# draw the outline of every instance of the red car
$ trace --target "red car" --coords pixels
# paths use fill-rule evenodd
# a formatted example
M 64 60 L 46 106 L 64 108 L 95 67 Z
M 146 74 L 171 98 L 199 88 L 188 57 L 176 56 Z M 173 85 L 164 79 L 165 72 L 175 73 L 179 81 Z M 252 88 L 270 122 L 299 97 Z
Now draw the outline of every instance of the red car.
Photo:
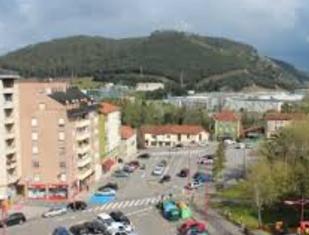
M 130 162 L 127 164 L 133 167 L 135 167 L 135 169 L 139 168 L 140 166 L 140 165 L 139 161 L 135 160 Z
M 191 219 L 189 220 L 188 220 L 184 223 L 178 228 L 179 235 L 183 235 L 187 234 L 187 232 L 193 228 L 198 232 L 204 232 L 206 231 L 206 227 L 204 223 Z

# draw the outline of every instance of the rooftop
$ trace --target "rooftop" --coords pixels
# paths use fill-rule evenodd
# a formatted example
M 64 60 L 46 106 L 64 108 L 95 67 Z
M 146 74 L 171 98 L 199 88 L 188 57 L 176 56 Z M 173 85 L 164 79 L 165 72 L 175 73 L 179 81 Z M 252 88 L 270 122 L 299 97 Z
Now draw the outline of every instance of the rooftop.
M 224 111 L 214 114 L 213 118 L 218 121 L 226 121 L 235 122 L 241 119 L 237 116 L 237 114 L 231 111 L 225 110 Z
M 10 70 L 0 68 L 0 79 L 3 78 L 19 78 L 19 76 L 17 72 Z
M 78 88 L 74 87 L 69 87 L 65 92 L 61 91 L 58 91 L 51 94 L 48 96 L 50 97 L 58 102 L 62 104 L 73 103 L 83 101 L 89 101 L 91 100 L 88 96 L 81 92 Z
M 112 113 L 118 111 L 119 111 L 120 108 L 117 106 L 110 103 L 104 102 L 102 102 L 100 106 L 101 106 L 100 108 L 100 112 L 104 114 L 107 114 Z
M 121 126 L 121 138 L 125 140 L 129 139 L 130 138 L 135 134 L 134 129 L 129 126 L 125 125 Z
M 284 113 L 275 112 L 271 113 L 267 113 L 265 116 L 265 120 L 272 121 L 281 121 L 296 120 L 300 120 L 305 118 L 305 114 L 301 113 Z
M 158 125 L 156 126 L 143 126 L 141 129 L 142 132 L 145 133 L 156 135 L 169 134 L 190 134 L 195 135 L 200 133 L 201 132 L 205 131 L 205 130 L 202 126 L 196 125 Z

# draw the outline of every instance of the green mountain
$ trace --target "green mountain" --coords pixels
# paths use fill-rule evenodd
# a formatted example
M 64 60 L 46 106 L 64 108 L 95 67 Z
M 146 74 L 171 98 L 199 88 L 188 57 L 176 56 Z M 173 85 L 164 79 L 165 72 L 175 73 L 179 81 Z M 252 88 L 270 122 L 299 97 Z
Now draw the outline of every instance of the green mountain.
M 284 62 L 261 56 L 254 47 L 241 43 L 222 38 L 208 37 L 172 31 L 157 31 L 146 37 L 119 39 L 112 39 L 100 37 L 77 36 L 59 39 L 28 46 L 0 57 L 0 67 L 16 70 L 26 77 L 51 77 L 80 76 L 94 76 L 96 80 L 119 82 L 126 84 L 132 84 L 142 81 L 162 81 L 169 86 L 200 90 L 240 90 L 247 87 L 279 88 L 290 89 L 302 86 L 309 79 L 308 75 L 298 70 L 291 65 Z

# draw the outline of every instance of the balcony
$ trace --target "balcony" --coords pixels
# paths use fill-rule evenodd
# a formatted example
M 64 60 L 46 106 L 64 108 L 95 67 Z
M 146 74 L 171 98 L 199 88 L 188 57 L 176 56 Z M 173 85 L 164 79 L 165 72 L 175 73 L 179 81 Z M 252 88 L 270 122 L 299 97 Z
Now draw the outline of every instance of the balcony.
M 15 174 L 8 174 L 7 178 L 8 182 L 8 184 L 12 184 L 17 182 L 19 178 L 18 179 L 17 174 L 13 173 Z
M 84 169 L 79 171 L 78 174 L 78 178 L 79 180 L 83 180 L 88 177 L 93 173 L 93 169 L 89 168 L 90 169 Z
M 86 120 L 88 119 L 84 120 L 77 121 L 75 126 L 77 127 L 75 128 L 82 128 L 90 125 L 90 120 Z
M 3 89 L 3 93 L 6 94 L 13 94 L 14 92 L 14 88 L 12 87 L 4 87 Z
M 78 146 L 77 148 L 77 152 L 78 154 L 82 154 L 87 153 L 90 149 L 90 144 L 85 144 L 87 145 Z
M 10 145 L 12 146 L 7 146 L 6 149 L 6 155 L 12 154 L 16 152 L 16 148 L 15 145 Z
M 13 101 L 5 101 L 4 104 L 4 109 L 13 109 L 14 108 L 14 104 Z
M 9 131 L 11 132 L 6 132 L 5 137 L 6 140 L 13 139 L 15 138 L 15 134 L 14 131 Z
M 85 131 L 83 132 L 77 133 L 76 136 L 76 140 L 79 141 L 80 141 L 90 138 L 90 132 L 89 131 Z
M 7 164 L 7 170 L 9 170 L 16 169 L 17 165 L 16 161 L 8 161 Z
M 5 124 L 13 124 L 14 122 L 15 121 L 13 116 L 8 116 L 10 117 L 5 117 L 5 121 L 4 119 Z
M 77 164 L 77 165 L 79 168 L 83 167 L 92 162 L 92 158 L 89 156 L 87 156 L 81 159 L 81 158 L 78 159 Z

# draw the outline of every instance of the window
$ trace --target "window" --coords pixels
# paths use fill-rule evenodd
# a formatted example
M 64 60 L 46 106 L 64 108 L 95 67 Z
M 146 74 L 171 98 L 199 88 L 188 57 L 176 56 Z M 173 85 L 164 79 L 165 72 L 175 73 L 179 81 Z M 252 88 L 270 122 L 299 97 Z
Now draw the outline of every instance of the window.
M 59 167 L 63 169 L 67 168 L 66 167 L 66 162 L 64 161 L 60 161 L 59 163 Z
M 40 166 L 39 161 L 35 160 L 32 162 L 33 169 L 34 168 L 39 168 Z
M 39 103 L 39 110 L 45 110 L 46 108 L 46 104 L 44 103 Z
M 32 148 L 32 152 L 33 154 L 37 154 L 38 152 L 38 147 L 37 146 L 33 146 Z
M 60 146 L 59 149 L 59 156 L 64 156 L 66 152 L 65 150 L 65 146 Z
M 59 126 L 64 126 L 65 124 L 65 120 L 63 118 L 59 118 L 58 123 Z
M 38 124 L 38 122 L 36 118 L 32 118 L 31 122 L 31 126 L 34 127 L 36 127 Z
M 35 175 L 34 176 L 34 181 L 36 182 L 40 181 L 40 176 L 41 175 L 37 174 Z
M 155 139 L 156 137 L 156 135 L 152 135 L 152 138 Z
M 165 136 L 169 139 L 170 137 L 170 135 Z
M 65 140 L 65 133 L 63 132 L 59 132 L 58 135 L 58 139 L 62 141 Z
M 32 132 L 32 136 L 31 134 L 32 137 L 31 137 L 33 141 L 39 140 L 38 139 L 38 133 L 36 132 Z
M 189 133 L 188 135 L 187 133 L 187 139 L 191 138 L 190 137 Z

